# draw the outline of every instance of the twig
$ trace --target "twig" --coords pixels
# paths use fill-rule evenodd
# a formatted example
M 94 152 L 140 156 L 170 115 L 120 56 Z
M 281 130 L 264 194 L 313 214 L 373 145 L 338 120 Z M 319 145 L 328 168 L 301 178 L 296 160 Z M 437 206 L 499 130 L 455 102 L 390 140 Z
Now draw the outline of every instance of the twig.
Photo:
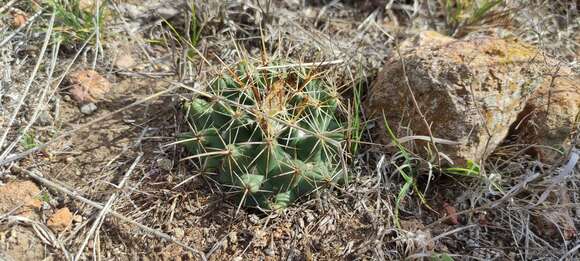
M 90 206 L 101 210 L 105 208 L 102 204 L 93 201 L 85 198 L 79 195 L 80 193 L 76 191 L 70 190 L 54 182 L 40 176 L 30 171 L 14 165 L 12 167 L 24 174 L 44 185 L 51 188 L 59 191 Z M 136 226 L 145 231 L 162 239 L 167 240 L 180 246 L 190 251 L 195 254 L 199 255 L 202 260 L 207 260 L 205 256 L 202 252 L 191 247 L 175 239 L 169 235 L 163 232 L 150 228 L 119 213 L 112 210 L 108 213 L 122 221 L 123 221 Z
M 93 235 L 104 219 L 105 215 L 109 212 L 114 202 L 118 198 L 118 193 L 113 193 L 95 220 L 85 239 L 82 243 L 78 251 L 73 260 L 79 260 L 82 253 L 91 236 Z M 117 189 L 121 190 L 126 182 L 126 181 L 142 158 L 143 154 L 141 153 L 136 158 L 133 163 L 125 174 L 123 178 L 118 185 Z
M 10 1 L 0 8 L 0 13 L 4 12 L 7 9 L 11 6 L 17 1 L 19 0 L 12 0 Z
M 580 244 L 577 245 L 569 251 L 562 256 L 559 260 L 559 261 L 563 261 L 564 260 L 569 256 L 573 254 L 579 250 L 580 248 Z
M 469 229 L 473 227 L 477 226 L 477 224 L 473 224 L 471 225 L 470 225 L 462 227 L 445 232 L 439 235 L 432 238 L 431 240 L 434 242 L 444 237 L 448 236 L 452 234 L 457 233 L 464 230 Z
M 47 96 L 51 84 L 54 71 L 56 64 L 58 52 L 60 45 L 58 42 L 57 44 L 53 46 L 52 54 L 53 54 L 50 64 L 49 68 L 48 77 L 46 80 L 46 84 L 38 101 L 38 104 L 35 109 L 29 121 L 25 127 L 19 131 L 21 133 L 14 139 L 13 139 L 11 144 L 4 150 L 0 156 L 0 159 L 4 159 L 17 145 L 21 141 L 22 137 L 28 133 L 28 131 L 37 120 L 41 110 L 45 105 L 46 101 L 45 100 Z
M 268 66 L 264 66 L 256 67 L 256 70 L 261 70 L 276 69 L 284 68 L 305 67 L 315 67 L 319 66 L 332 65 L 344 63 L 344 60 L 340 59 L 337 60 L 324 62 L 299 63 L 290 64 L 282 65 Z
M 55 19 L 55 13 L 53 12 L 49 24 L 41 51 L 39 57 L 33 70 L 28 80 L 22 93 L 19 101 L 15 108 L 12 116 L 9 121 L 5 131 L 0 139 L 0 150 L 3 146 L 6 138 L 10 130 L 16 119 L 21 108 L 24 104 L 25 99 L 29 92 L 30 88 L 33 83 L 37 73 L 39 69 L 47 49 L 50 40 Z M 0 155 L 0 160 L 2 160 L 7 156 L 8 149 Z

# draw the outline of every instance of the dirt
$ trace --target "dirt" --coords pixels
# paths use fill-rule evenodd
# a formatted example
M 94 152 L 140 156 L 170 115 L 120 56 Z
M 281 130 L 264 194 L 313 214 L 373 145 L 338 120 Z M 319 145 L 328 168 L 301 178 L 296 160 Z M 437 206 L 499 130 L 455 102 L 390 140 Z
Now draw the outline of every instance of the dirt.
M 49 250 L 48 252 L 43 243 L 30 227 L 15 225 L 6 230 L 0 228 L 0 260 L 15 261 L 25 260 L 27 261 L 42 260 L 51 254 Z
M 42 242 L 33 231 L 32 228 L 16 221 L 11 225 L 0 225 L 0 260 L 5 260 L 9 261 L 16 260 L 40 260 L 44 258 L 47 253 Z M 40 209 L 43 203 L 40 200 L 41 192 L 38 186 L 34 183 L 30 181 L 12 181 L 8 183 L 0 186 L 0 211 L 1 215 L 13 215 L 30 220 L 39 220 Z

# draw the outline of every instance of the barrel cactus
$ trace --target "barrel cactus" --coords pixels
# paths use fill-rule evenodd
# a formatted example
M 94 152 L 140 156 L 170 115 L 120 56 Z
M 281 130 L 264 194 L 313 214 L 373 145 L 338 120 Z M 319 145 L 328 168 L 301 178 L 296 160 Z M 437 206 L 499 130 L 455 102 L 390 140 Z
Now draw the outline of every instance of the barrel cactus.
M 337 91 L 316 76 L 313 71 L 298 69 L 289 71 L 275 70 L 258 70 L 246 63 L 241 63 L 211 83 L 209 89 L 184 104 L 185 113 L 192 131 L 181 135 L 180 140 L 190 154 L 188 158 L 196 160 L 204 171 L 217 173 L 217 180 L 228 194 L 232 195 L 240 206 L 274 210 L 283 209 L 296 200 L 321 188 L 331 186 L 345 179 L 341 163 L 341 142 L 344 138 L 344 130 L 340 119 L 336 116 L 340 102 Z

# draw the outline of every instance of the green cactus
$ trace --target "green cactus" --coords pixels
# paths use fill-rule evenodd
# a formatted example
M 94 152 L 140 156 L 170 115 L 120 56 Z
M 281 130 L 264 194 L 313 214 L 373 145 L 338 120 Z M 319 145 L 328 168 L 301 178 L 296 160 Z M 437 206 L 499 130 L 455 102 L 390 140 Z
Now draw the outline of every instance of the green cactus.
M 340 167 L 339 147 L 344 137 L 342 123 L 336 115 L 340 102 L 337 92 L 322 80 L 315 79 L 302 71 L 257 71 L 246 63 L 242 63 L 212 83 L 208 91 L 209 95 L 194 98 L 183 106 L 193 132 L 183 134 L 179 137 L 187 151 L 205 170 L 218 173 L 218 180 L 227 192 L 233 193 L 240 206 L 274 210 L 285 208 L 298 199 L 319 189 L 339 182 L 345 174 Z

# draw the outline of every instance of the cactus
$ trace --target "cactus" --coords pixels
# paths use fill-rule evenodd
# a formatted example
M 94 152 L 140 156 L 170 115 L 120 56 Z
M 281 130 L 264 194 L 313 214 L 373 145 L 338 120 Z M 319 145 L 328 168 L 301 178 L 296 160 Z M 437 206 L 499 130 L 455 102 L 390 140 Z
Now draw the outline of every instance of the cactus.
M 336 183 L 343 179 L 345 174 L 340 167 L 339 147 L 344 137 L 342 123 L 336 115 L 340 102 L 337 92 L 322 80 L 314 78 L 313 73 L 302 69 L 293 71 L 257 71 L 246 63 L 241 63 L 234 69 L 212 82 L 207 95 L 195 97 L 183 105 L 192 131 L 181 135 L 182 142 L 187 151 L 198 161 L 204 170 L 217 173 L 217 179 L 227 192 L 231 192 L 240 206 L 264 209 L 284 209 L 299 198 L 313 192 L 322 187 L 326 187 Z

